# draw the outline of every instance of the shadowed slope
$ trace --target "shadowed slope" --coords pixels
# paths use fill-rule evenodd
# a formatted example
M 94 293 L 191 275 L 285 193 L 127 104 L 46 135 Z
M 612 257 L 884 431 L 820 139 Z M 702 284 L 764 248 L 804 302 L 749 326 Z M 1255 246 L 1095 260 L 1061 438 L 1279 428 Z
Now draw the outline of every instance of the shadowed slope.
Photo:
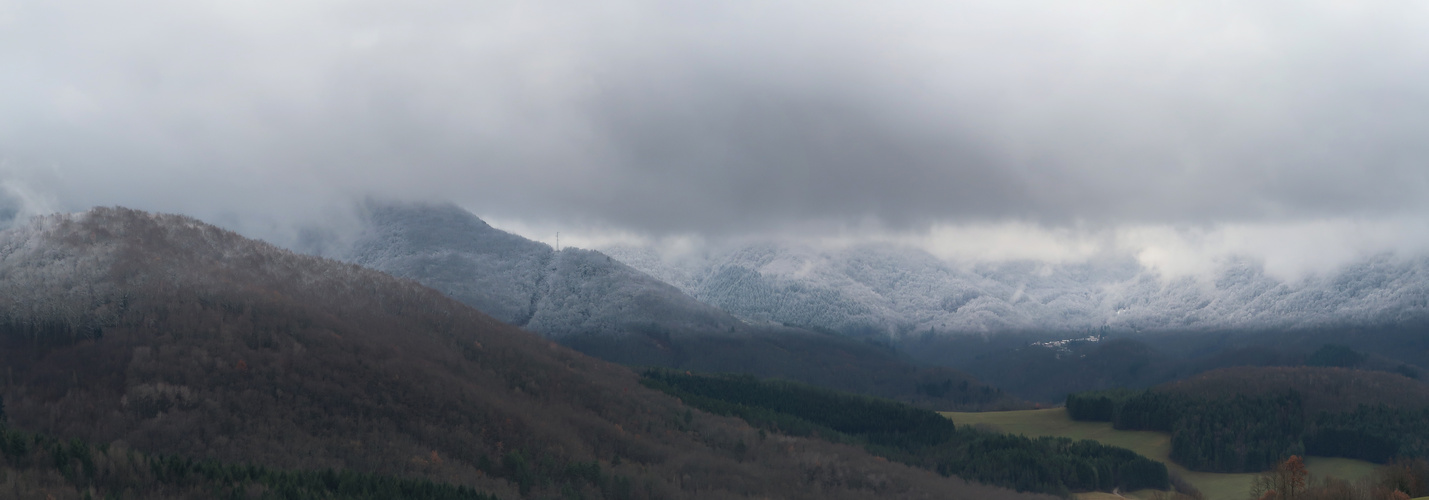
M 100 443 L 122 441 L 135 449 L 289 468 L 335 467 L 375 473 L 425 477 L 473 486 L 508 497 L 579 492 L 589 498 L 721 498 L 747 495 L 814 498 L 865 497 L 1011 497 L 1015 494 L 878 461 L 857 449 L 774 435 L 765 440 L 738 422 L 693 412 L 674 399 L 641 387 L 629 370 L 585 356 L 509 326 L 421 285 L 348 264 L 295 254 L 187 218 L 121 209 L 96 209 L 82 214 L 48 217 L 0 235 L 0 318 L 6 410 L 14 427 Z M 582 481 L 583 464 L 597 465 L 605 480 Z
M 1204 373 L 1188 379 L 1157 386 L 1156 390 L 1185 394 L 1205 398 L 1227 398 L 1235 395 L 1260 396 L 1294 390 L 1303 397 L 1305 410 L 1311 414 L 1321 411 L 1338 412 L 1351 411 L 1361 405 L 1384 405 L 1403 408 L 1419 408 L 1429 406 L 1429 384 L 1388 372 L 1328 367 L 1237 367 L 1220 369 Z

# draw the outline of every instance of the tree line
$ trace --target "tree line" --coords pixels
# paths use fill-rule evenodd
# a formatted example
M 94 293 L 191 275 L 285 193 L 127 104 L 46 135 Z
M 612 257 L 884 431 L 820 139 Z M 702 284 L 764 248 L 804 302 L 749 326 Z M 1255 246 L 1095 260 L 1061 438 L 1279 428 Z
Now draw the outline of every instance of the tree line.
M 651 368 L 643 373 L 643 383 L 681 398 L 687 404 L 717 414 L 740 417 L 761 430 L 801 436 L 817 435 L 822 438 L 866 447 L 872 453 L 907 464 L 994 485 L 1015 489 L 1064 495 L 1074 491 L 1109 490 L 1167 489 L 1169 482 L 1166 466 L 1126 450 L 1086 440 L 1076 441 L 1064 438 L 1033 438 L 980 431 L 956 423 L 936 413 L 897 402 L 822 389 L 793 382 L 758 379 L 747 375 L 708 375 Z
M 431 480 L 362 473 L 349 470 L 284 470 L 255 465 L 225 463 L 210 459 L 198 460 L 163 454 L 148 454 L 107 444 L 93 445 L 77 439 L 65 441 L 43 434 L 11 429 L 0 417 L 0 470 L 14 487 L 11 492 L 27 497 L 66 491 L 78 498 L 124 499 L 129 498 L 183 498 L 321 500 L 338 498 L 358 500 L 402 499 L 465 500 L 497 500 L 494 496 L 463 486 L 440 483 Z
M 1137 391 L 1119 389 L 1076 393 L 1067 396 L 1066 405 L 1069 416 L 1075 420 L 1111 422 L 1116 429 L 1161 431 L 1171 433 L 1172 459 L 1192 470 L 1216 472 L 1256 472 L 1269 469 L 1289 457 L 1306 454 L 1360 459 L 1385 464 L 1396 458 L 1429 458 L 1429 409 L 1396 408 L 1385 405 L 1362 405 L 1350 412 L 1321 411 L 1308 416 L 1300 393 L 1292 390 L 1257 396 L 1236 395 L 1231 397 L 1207 398 L 1178 393 L 1149 390 Z
M 1305 444 L 1308 454 L 1353 458 L 1380 463 L 1386 463 L 1398 457 L 1423 459 L 1429 457 L 1429 408 L 1415 409 L 1394 408 L 1383 405 L 1370 406 L 1362 405 L 1352 412 L 1338 413 L 1323 412 L 1316 417 L 1313 432 L 1306 436 Z
M 1310 475 L 1302 459 L 1298 456 L 1292 455 L 1272 468 L 1258 475 L 1253 479 L 1249 495 L 1250 500 L 1408 500 L 1429 495 L 1429 463 L 1421 459 L 1396 459 L 1390 463 L 1377 469 L 1373 474 L 1353 482 L 1342 479 L 1330 477 L 1315 478 Z

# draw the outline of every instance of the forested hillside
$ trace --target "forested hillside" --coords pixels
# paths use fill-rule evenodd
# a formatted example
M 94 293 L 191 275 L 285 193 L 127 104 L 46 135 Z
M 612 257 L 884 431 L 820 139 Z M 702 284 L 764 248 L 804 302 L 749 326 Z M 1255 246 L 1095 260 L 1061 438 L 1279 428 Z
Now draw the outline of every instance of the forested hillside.
M 352 244 L 329 246 L 328 253 L 365 266 L 418 281 L 504 321 L 545 335 L 564 345 L 609 361 L 636 366 L 655 366 L 711 372 L 734 372 L 797 380 L 828 387 L 914 402 L 942 410 L 1011 409 L 1030 405 L 955 369 L 920 367 L 888 346 L 825 332 L 769 324 L 749 325 L 718 309 L 695 301 L 675 288 L 597 252 L 571 248 L 554 251 L 551 247 L 494 228 L 458 206 L 369 202 L 362 206 L 363 229 Z
M 1171 434 L 1171 458 L 1190 469 L 1217 472 L 1251 472 L 1264 470 L 1291 456 L 1304 454 L 1353 458 L 1384 463 L 1396 458 L 1429 459 L 1429 401 L 1422 383 L 1395 374 L 1328 368 L 1301 367 L 1297 368 L 1239 368 L 1214 371 L 1187 381 L 1163 385 L 1147 391 L 1115 390 L 1078 393 L 1067 397 L 1067 413 L 1076 420 L 1111 421 L 1117 429 L 1163 431 Z
M 956 367 L 1021 398 L 1050 403 L 1063 401 L 1068 393 L 1111 388 L 1146 388 L 1191 377 L 1223 368 L 1246 367 L 1292 367 L 1316 364 L 1365 371 L 1364 383 L 1377 383 L 1385 377 L 1421 378 L 1429 364 L 1429 323 L 1409 323 L 1395 326 L 1345 329 L 1337 328 L 1279 331 L 1164 332 L 1133 334 L 1086 332 L 1071 336 L 1065 333 L 1010 333 L 995 335 L 916 335 L 895 343 L 900 350 L 919 362 Z M 1232 376 L 1227 382 L 1254 380 Z M 1365 386 L 1366 392 L 1382 391 Z M 1279 372 L 1265 372 L 1273 378 Z
M 1234 367 L 1214 370 L 1186 379 L 1157 386 L 1158 391 L 1179 393 L 1205 398 L 1211 398 L 1231 394 L 1254 396 L 1294 391 L 1302 396 L 1306 411 L 1313 413 L 1324 411 L 1339 413 L 1351 411 L 1362 405 L 1374 406 L 1383 405 L 1402 408 L 1414 408 L 1429 407 L 1429 384 L 1394 373 L 1333 367 L 1296 366 L 1292 367 Z
M 628 369 L 590 358 L 505 324 L 416 283 L 347 264 L 288 252 L 181 216 L 155 215 L 123 209 L 96 209 L 85 213 L 42 218 L 0 234 L 0 359 L 3 364 L 5 412 L 13 429 L 150 454 L 290 471 L 335 470 L 464 486 L 503 498 L 569 496 L 592 498 L 719 498 L 748 495 L 811 498 L 922 497 L 1009 498 L 1017 495 L 878 460 L 852 447 L 787 436 L 765 438 L 737 420 L 692 411 L 675 399 L 642 386 Z
M 313 500 L 337 498 L 353 500 L 492 500 L 499 498 L 468 487 L 441 483 L 426 479 L 403 478 L 354 472 L 350 470 L 282 470 L 257 465 L 225 463 L 210 459 L 198 460 L 170 455 L 152 455 L 129 449 L 122 443 L 94 445 L 77 439 L 62 441 L 49 436 L 10 429 L 0 417 L 0 472 L 4 479 L 0 487 L 7 498 L 37 500 L 111 498 L 178 499 L 196 498 Z M 601 475 L 599 464 L 579 464 L 580 478 L 605 490 L 613 490 L 623 484 L 611 477 Z M 498 465 L 488 469 L 496 475 L 510 475 L 511 471 Z
M 1062 438 L 1031 438 L 986 432 L 960 426 L 937 413 L 885 400 L 825 390 L 794 383 L 760 380 L 747 376 L 713 376 L 686 374 L 665 370 L 645 371 L 645 384 L 678 396 L 693 405 L 718 414 L 737 416 L 762 429 L 793 434 L 829 436 L 842 441 L 856 443 L 893 460 L 1025 491 L 1036 491 L 1065 495 L 1074 491 L 1168 489 L 1170 480 L 1165 466 L 1128 450 L 1104 445 L 1091 441 L 1074 441 Z

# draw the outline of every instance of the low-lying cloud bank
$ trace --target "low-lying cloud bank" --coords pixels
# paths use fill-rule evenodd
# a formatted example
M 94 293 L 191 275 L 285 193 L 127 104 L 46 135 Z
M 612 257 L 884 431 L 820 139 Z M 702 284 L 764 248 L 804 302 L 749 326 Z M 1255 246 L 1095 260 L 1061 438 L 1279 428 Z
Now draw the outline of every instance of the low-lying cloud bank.
M 1056 266 L 1075 265 L 1097 260 L 1128 259 L 1168 281 L 1183 278 L 1212 279 L 1228 262 L 1253 263 L 1275 279 L 1290 282 L 1338 271 L 1341 267 L 1371 258 L 1413 259 L 1429 255 L 1429 219 L 1408 217 L 1365 219 L 1343 217 L 1278 223 L 1235 223 L 1192 225 L 1129 224 L 1110 227 L 1047 226 L 1021 222 L 970 224 L 940 224 L 919 232 L 867 227 L 821 232 L 762 233 L 730 238 L 707 237 L 696 234 L 657 236 L 590 226 L 533 225 L 512 220 L 488 219 L 495 226 L 554 246 L 559 232 L 561 245 L 598 249 L 638 249 L 671 261 L 701 258 L 756 244 L 799 245 L 830 251 L 873 245 L 917 249 L 955 266 L 1030 262 Z
M 1231 257 L 1261 261 L 1267 273 L 1293 281 L 1380 253 L 1416 255 L 1429 248 L 1429 114 L 1429 6 L 1409 3 L 1281 2 L 1262 3 L 1013 1 L 979 2 L 736 1 L 715 3 L 626 0 L 574 4 L 550 0 L 378 2 L 200 2 L 149 0 L 120 4 L 0 1 L 0 183 L 9 216 L 110 205 L 185 213 L 280 243 L 298 241 L 314 227 L 351 227 L 350 205 L 366 196 L 411 200 L 451 200 L 540 240 L 598 247 L 621 239 L 694 249 L 784 237 L 826 247 L 886 241 L 916 247 L 953 262 L 1077 262 L 1108 254 L 1128 256 L 1168 277 L 1199 275 Z

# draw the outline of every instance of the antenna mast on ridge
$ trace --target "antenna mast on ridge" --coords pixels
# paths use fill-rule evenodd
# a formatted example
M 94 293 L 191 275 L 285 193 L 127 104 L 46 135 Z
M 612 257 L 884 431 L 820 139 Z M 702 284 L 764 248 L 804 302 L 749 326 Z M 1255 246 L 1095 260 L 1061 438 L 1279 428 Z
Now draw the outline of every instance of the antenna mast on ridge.
M 559 238 L 559 232 L 557 232 L 556 235 L 556 251 L 559 251 L 560 249 Z

